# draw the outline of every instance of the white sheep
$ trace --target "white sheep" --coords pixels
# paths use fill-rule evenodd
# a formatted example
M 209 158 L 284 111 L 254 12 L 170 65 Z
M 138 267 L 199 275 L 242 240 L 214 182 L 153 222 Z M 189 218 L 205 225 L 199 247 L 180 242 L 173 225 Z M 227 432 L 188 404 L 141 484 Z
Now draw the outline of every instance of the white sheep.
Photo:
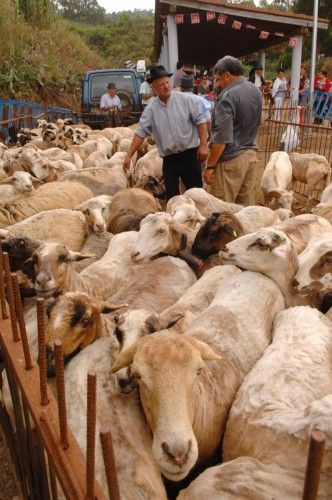
M 314 196 L 315 191 L 323 191 L 330 181 L 331 177 L 331 169 L 328 161 L 324 156 L 313 153 L 307 153 L 303 154 L 295 153 L 291 153 L 289 156 L 292 166 L 292 176 L 294 181 L 298 181 L 307 184 L 308 190 L 308 195 L 305 207 L 308 207 Z
M 299 268 L 292 282 L 292 292 L 306 295 L 318 292 L 327 292 L 332 291 L 332 235 L 331 231 L 326 233 L 317 235 L 312 237 L 309 241 L 307 246 L 302 253 L 300 253 L 298 257 L 299 261 Z
M 284 308 L 284 301 L 278 286 L 271 280 L 257 273 L 243 272 L 225 278 L 209 308 L 200 314 L 183 334 L 172 333 L 167 330 L 145 336 L 128 348 L 121 351 L 112 368 L 113 373 L 131 364 L 131 375 L 138 381 L 143 409 L 153 434 L 152 452 L 164 476 L 174 481 L 178 481 L 187 475 L 196 462 L 201 463 L 208 459 L 218 448 L 223 434 L 230 406 L 243 379 L 260 357 L 271 340 L 272 324 L 275 315 Z
M 174 220 L 180 223 L 188 226 L 190 228 L 195 230 L 197 223 L 202 223 L 205 221 L 205 217 L 203 217 L 197 208 L 193 200 L 189 197 L 184 194 L 183 195 L 175 196 L 170 199 L 167 203 L 166 212 L 170 214 Z
M 151 175 L 155 177 L 160 180 L 163 176 L 162 171 L 162 159 L 159 155 L 158 150 L 155 148 L 148 152 L 136 162 L 135 166 L 133 169 L 132 175 L 134 182 L 137 182 L 142 176 L 147 175 Z
M 272 153 L 262 175 L 260 186 L 263 192 L 265 202 L 271 209 L 282 208 L 290 210 L 293 200 L 293 192 L 288 190 L 292 180 L 292 164 L 287 153 L 282 151 L 278 151 Z
M 272 464 L 301 473 L 305 473 L 310 435 L 315 428 L 321 430 L 326 435 L 326 441 L 321 473 L 329 478 L 327 489 L 319 493 L 326 499 L 331 492 L 332 476 L 332 381 L 331 373 L 332 323 L 321 312 L 309 307 L 294 307 L 280 313 L 275 320 L 272 344 L 268 347 L 246 378 L 238 392 L 230 412 L 223 443 L 223 455 L 225 460 L 231 460 L 238 457 L 249 456 L 257 459 L 266 464 Z
M 197 208 L 201 214 L 205 217 L 209 217 L 212 213 L 216 212 L 223 213 L 221 212 L 235 213 L 239 211 L 244 206 L 231 203 L 225 202 L 219 199 L 208 193 L 202 188 L 193 188 L 186 190 L 185 195 L 193 200 Z
M 84 216 L 86 225 L 89 231 L 99 234 L 105 232 L 106 230 L 105 212 L 113 197 L 106 195 L 100 195 L 89 199 L 77 206 L 73 209 L 80 211 Z
M 40 180 L 33 177 L 30 173 L 21 171 L 15 171 L 12 176 L 8 177 L 0 182 L 0 204 L 5 205 L 11 203 L 15 200 L 21 197 L 25 197 L 29 195 L 34 189 L 34 184 L 39 185 L 43 183 Z

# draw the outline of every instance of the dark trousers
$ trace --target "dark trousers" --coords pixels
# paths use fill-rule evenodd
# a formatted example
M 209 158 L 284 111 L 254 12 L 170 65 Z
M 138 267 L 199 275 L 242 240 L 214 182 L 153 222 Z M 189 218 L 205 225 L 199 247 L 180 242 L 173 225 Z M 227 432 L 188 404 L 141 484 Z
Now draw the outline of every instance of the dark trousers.
M 192 148 L 179 153 L 167 156 L 163 158 L 163 174 L 166 192 L 167 201 L 174 196 L 180 194 L 179 185 L 179 180 L 180 178 L 187 189 L 195 187 L 203 187 L 202 179 L 201 164 L 197 157 L 197 148 Z

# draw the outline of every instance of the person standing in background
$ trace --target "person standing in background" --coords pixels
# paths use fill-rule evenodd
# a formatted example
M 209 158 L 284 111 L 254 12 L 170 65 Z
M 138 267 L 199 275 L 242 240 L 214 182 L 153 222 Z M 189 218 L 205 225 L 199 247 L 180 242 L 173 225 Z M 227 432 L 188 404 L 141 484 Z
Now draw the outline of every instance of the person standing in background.
M 320 115 L 325 105 L 326 97 L 323 93 L 329 92 L 330 88 L 330 81 L 327 77 L 327 71 L 323 68 L 315 78 L 314 83 L 314 90 L 318 92 L 314 103 L 314 107 L 316 111 L 316 115 Z M 324 118 L 320 118 L 315 115 L 314 124 L 322 124 Z
M 206 118 L 204 116 L 200 103 L 190 95 L 181 92 L 173 91 L 169 76 L 164 66 L 158 65 L 151 68 L 149 81 L 157 97 L 153 102 L 146 107 L 142 114 L 132 142 L 123 164 L 125 169 L 129 169 L 131 158 L 143 142 L 144 138 L 152 134 L 158 150 L 159 156 L 163 158 L 163 174 L 167 200 L 180 193 L 179 184 L 180 178 L 187 189 L 194 187 L 202 187 L 201 162 L 205 160 L 208 154 Z
M 120 99 L 116 94 L 116 87 L 114 83 L 110 82 L 107 87 L 108 92 L 101 97 L 100 106 L 101 111 L 109 111 L 109 121 L 105 126 L 115 127 L 120 125 L 121 119 L 121 111 L 122 107 Z
M 182 78 L 187 75 L 186 74 L 183 68 L 184 68 L 184 63 L 180 61 L 177 64 L 177 68 L 173 76 L 172 77 L 172 81 L 173 89 L 176 90 L 180 90 L 180 84 L 181 78 Z
M 244 68 L 239 60 L 230 56 L 226 56 L 217 62 L 214 69 L 215 77 L 215 86 L 221 89 L 215 107 L 212 119 L 211 148 L 204 173 L 205 183 L 211 186 L 209 193 L 225 201 L 247 205 L 253 205 L 255 201 L 255 168 L 257 160 L 255 139 L 259 128 L 262 109 L 262 92 L 244 77 Z
M 300 72 L 299 93 L 299 105 L 302 106 L 306 104 L 307 102 L 308 97 L 304 95 L 304 91 L 309 89 L 309 79 L 306 73 L 306 69 L 302 64 L 301 67 Z
M 212 87 L 211 83 L 208 78 L 208 74 L 204 75 L 203 74 L 201 82 L 198 86 L 197 89 L 197 93 L 199 96 L 208 94 L 212 91 Z
M 194 100 L 197 100 L 202 108 L 203 113 L 206 120 L 208 134 L 208 138 L 210 136 L 211 124 L 211 103 L 201 95 L 194 95 L 194 88 L 195 84 L 193 75 L 187 75 L 181 79 L 180 84 L 181 92 L 185 92 L 191 94 Z
M 259 64 L 257 64 L 250 73 L 248 79 L 248 81 L 252 83 L 263 93 L 265 82 L 264 78 L 263 77 L 263 67 Z
M 155 97 L 151 86 L 148 82 L 147 79 L 149 78 L 150 74 L 149 68 L 146 72 L 145 77 L 145 81 L 141 84 L 139 93 L 140 93 L 141 100 L 143 108 L 143 109 L 154 100 Z
M 281 120 L 282 113 L 282 109 L 286 98 L 287 88 L 287 81 L 285 77 L 283 68 L 279 68 L 277 71 L 277 78 L 274 80 L 271 95 L 274 100 L 274 105 L 275 109 L 274 120 L 279 121 Z

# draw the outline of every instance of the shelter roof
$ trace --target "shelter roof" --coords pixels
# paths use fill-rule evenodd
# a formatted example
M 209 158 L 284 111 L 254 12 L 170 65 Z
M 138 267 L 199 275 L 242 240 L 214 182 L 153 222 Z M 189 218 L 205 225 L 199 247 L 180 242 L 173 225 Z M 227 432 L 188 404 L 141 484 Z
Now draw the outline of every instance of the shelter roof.
M 163 16 L 179 13 L 184 14 L 186 22 L 177 25 L 179 59 L 190 65 L 194 64 L 208 66 L 214 65 L 217 60 L 227 54 L 239 57 L 244 56 L 265 48 L 282 43 L 286 39 L 272 34 L 275 33 L 282 33 L 289 38 L 306 32 L 313 26 L 313 17 L 308 15 L 269 9 L 263 9 L 240 4 L 232 4 L 218 0 L 161 0 L 155 0 L 155 57 L 158 58 L 162 41 Z M 206 12 L 215 12 L 217 16 L 224 13 L 228 18 L 225 25 L 206 20 Z M 200 13 L 200 24 L 190 24 L 190 13 Z M 325 19 L 318 19 L 318 28 L 327 29 L 329 21 Z M 232 28 L 232 23 L 235 19 L 242 23 L 242 27 L 239 31 Z M 260 39 L 259 35 L 262 30 L 269 33 L 268 39 Z M 245 29 L 246 24 L 253 25 L 256 29 Z

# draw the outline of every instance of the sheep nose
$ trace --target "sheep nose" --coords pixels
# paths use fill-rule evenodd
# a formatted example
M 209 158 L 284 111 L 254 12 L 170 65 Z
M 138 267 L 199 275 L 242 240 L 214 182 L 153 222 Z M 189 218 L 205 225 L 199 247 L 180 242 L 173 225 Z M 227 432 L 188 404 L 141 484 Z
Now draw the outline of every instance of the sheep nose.
M 293 279 L 291 283 L 291 288 L 295 289 L 299 286 L 299 282 L 295 279 Z
M 37 275 L 36 280 L 36 284 L 39 286 L 45 285 L 50 279 L 49 275 L 44 273 L 40 273 L 42 274 Z
M 161 447 L 163 451 L 169 460 L 173 462 L 177 465 L 179 466 L 183 466 L 188 460 L 190 451 L 192 446 L 192 442 L 190 439 L 187 444 L 188 445 L 179 445 L 175 447 L 172 447 L 172 451 L 169 446 L 166 442 L 161 443 Z
M 136 252 L 132 252 L 131 257 L 133 261 L 135 261 L 139 255 L 139 253 L 137 250 Z

